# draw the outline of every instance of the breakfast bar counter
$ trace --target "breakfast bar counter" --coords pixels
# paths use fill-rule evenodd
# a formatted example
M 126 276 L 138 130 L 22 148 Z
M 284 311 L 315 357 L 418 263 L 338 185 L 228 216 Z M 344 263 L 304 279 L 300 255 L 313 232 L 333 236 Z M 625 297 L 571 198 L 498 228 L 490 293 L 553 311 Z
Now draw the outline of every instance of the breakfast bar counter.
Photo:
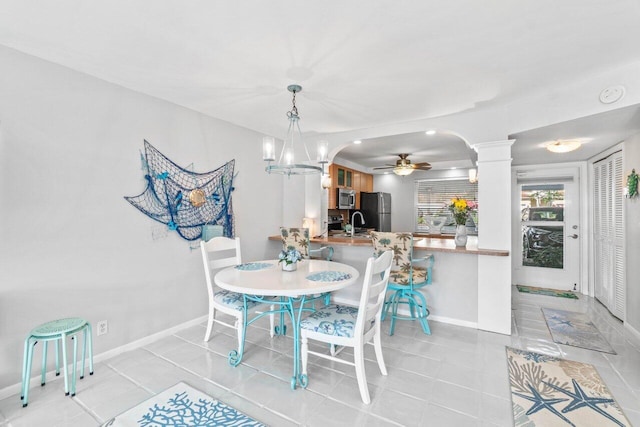
M 510 256 L 510 251 L 478 248 L 478 236 L 468 236 L 467 246 L 460 248 L 456 247 L 453 239 L 447 238 L 422 237 L 418 235 L 414 237 L 414 259 L 431 253 L 434 257 L 433 278 L 432 284 L 421 289 L 427 299 L 430 312 L 429 318 L 436 321 L 474 328 L 478 327 L 479 292 L 478 285 L 478 260 L 482 257 L 488 257 L 497 261 Z M 343 235 L 309 239 L 311 247 L 330 246 L 334 249 L 333 260 L 353 266 L 363 275 L 367 259 L 373 255 L 373 247 L 371 239 L 362 234 L 351 237 L 341 233 Z M 360 297 L 360 282 L 334 293 L 333 298 L 335 302 L 357 305 Z M 270 236 L 272 255 L 282 249 L 281 236 Z
M 497 256 L 508 256 L 510 252 L 506 250 L 484 249 L 478 247 L 478 241 L 477 236 L 468 236 L 468 241 L 466 247 L 456 247 L 453 238 L 420 237 L 420 235 L 414 235 L 414 249 L 419 251 L 442 252 L 448 252 L 462 254 Z M 321 237 L 311 238 L 309 242 L 323 246 L 349 246 L 372 247 L 371 239 L 363 236 L 350 237 L 342 236 L 330 236 L 328 237 Z M 269 236 L 269 240 L 282 240 L 280 235 Z

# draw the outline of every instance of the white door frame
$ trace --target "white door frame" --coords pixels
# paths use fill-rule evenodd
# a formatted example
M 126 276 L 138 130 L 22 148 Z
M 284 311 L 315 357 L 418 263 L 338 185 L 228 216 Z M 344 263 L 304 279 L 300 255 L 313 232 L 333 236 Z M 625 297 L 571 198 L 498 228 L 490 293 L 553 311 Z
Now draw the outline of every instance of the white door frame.
M 578 286 L 577 291 L 583 294 L 593 296 L 593 290 L 589 285 L 590 266 L 589 257 L 589 239 L 586 237 L 591 235 L 591 226 L 589 204 L 589 186 L 587 161 L 583 162 L 561 163 L 552 164 L 517 166 L 512 166 L 512 234 L 512 246 L 511 250 L 512 256 L 512 283 L 515 284 L 514 279 L 515 268 L 520 267 L 522 246 L 520 196 L 518 181 L 518 176 L 524 176 L 528 178 L 545 177 L 550 175 L 561 176 L 575 176 L 578 181 L 578 189 L 580 198 L 579 205 L 579 226 L 580 236 L 579 247 Z

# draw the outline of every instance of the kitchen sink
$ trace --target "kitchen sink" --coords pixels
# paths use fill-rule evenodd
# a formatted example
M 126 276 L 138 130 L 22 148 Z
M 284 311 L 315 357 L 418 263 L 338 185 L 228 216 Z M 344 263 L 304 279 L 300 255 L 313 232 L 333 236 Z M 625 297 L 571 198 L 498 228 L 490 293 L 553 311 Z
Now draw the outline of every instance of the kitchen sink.
M 350 233 L 336 233 L 338 234 L 333 234 L 329 237 L 349 238 L 360 239 L 371 239 L 371 235 L 368 233 L 355 233 L 352 237 Z

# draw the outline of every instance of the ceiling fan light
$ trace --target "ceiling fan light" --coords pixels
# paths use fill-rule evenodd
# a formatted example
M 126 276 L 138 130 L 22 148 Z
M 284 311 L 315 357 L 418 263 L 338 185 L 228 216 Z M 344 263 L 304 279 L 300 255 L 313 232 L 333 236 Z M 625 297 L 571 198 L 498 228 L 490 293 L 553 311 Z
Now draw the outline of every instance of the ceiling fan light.
M 545 148 L 549 151 L 555 153 L 565 153 L 573 151 L 577 149 L 581 146 L 581 142 L 577 140 L 557 140 L 546 144 Z
M 393 169 L 393 172 L 397 175 L 402 176 L 406 176 L 411 174 L 414 170 L 413 168 L 409 167 L 398 166 Z

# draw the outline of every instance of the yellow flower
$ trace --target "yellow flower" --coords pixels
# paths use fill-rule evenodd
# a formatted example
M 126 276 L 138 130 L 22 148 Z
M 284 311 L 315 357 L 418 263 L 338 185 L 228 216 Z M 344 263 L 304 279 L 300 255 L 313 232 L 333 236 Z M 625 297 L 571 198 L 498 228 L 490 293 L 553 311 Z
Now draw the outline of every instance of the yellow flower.
M 457 199 L 454 203 L 455 208 L 458 209 L 463 210 L 467 208 L 467 203 L 465 199 Z

